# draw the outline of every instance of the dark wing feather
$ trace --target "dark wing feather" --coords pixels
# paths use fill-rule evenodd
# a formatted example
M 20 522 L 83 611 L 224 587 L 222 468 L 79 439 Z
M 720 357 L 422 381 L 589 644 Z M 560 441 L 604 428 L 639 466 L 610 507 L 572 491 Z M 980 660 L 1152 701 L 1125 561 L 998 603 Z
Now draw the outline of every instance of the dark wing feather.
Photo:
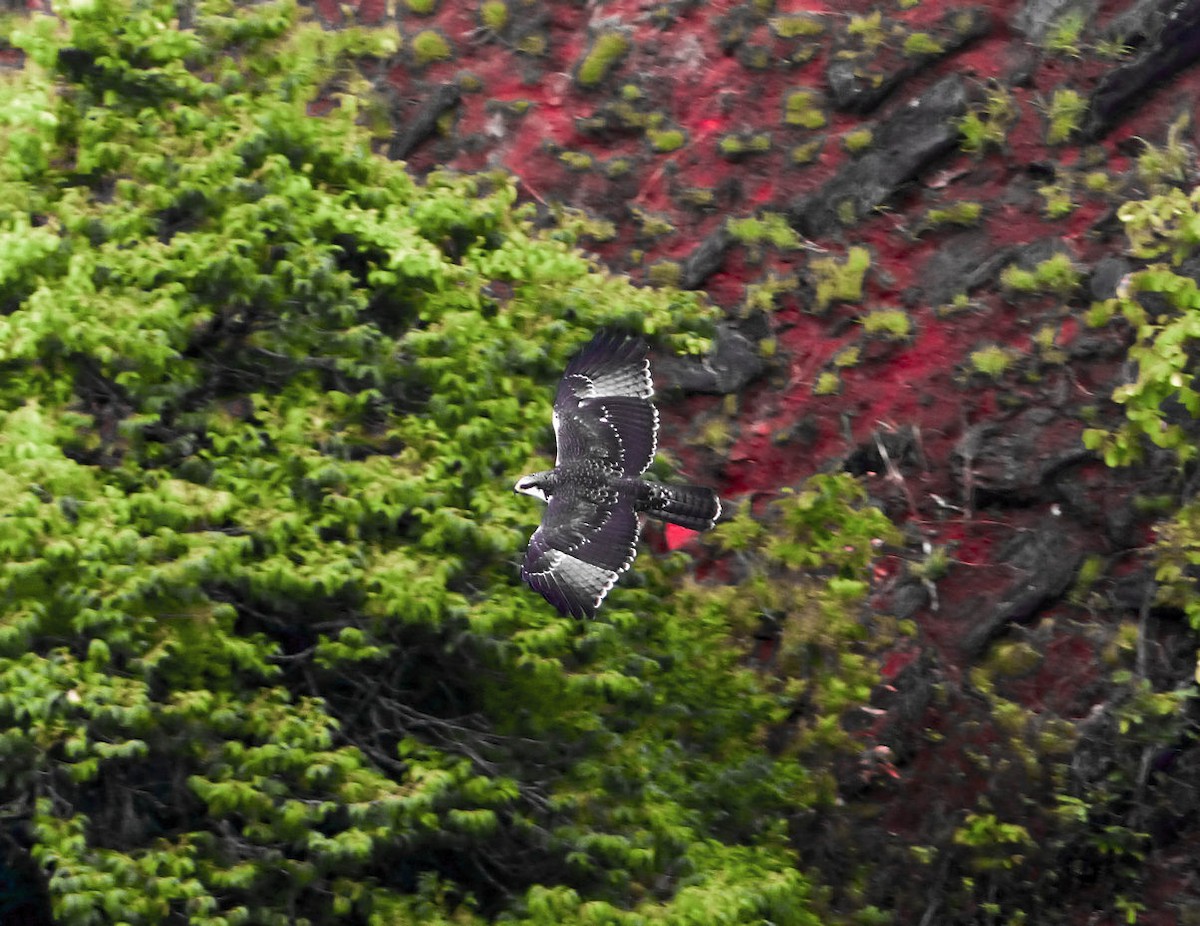
M 646 343 L 640 338 L 609 330 L 602 330 L 569 362 L 560 382 L 555 402 L 555 409 L 574 398 L 576 402 L 601 396 L 624 396 L 649 399 L 653 394 Z
M 600 504 L 568 494 L 557 494 L 550 499 L 541 525 L 531 539 L 521 571 L 522 578 L 562 613 L 581 618 L 594 616 L 605 596 L 635 557 L 640 525 L 635 509 L 633 491 L 613 489 L 604 503 Z
M 555 410 L 553 418 L 557 448 L 556 465 L 582 460 L 604 464 L 617 474 L 631 477 L 641 475 L 653 461 L 656 450 L 659 414 L 651 402 L 638 398 L 615 396 L 584 400 L 576 405 Z
M 570 362 L 559 387 L 554 406 L 554 424 L 557 446 L 557 464 L 582 460 L 603 464 L 623 476 L 639 476 L 649 467 L 655 455 L 658 427 L 658 413 L 650 399 L 653 391 L 645 343 L 639 339 L 602 331 Z

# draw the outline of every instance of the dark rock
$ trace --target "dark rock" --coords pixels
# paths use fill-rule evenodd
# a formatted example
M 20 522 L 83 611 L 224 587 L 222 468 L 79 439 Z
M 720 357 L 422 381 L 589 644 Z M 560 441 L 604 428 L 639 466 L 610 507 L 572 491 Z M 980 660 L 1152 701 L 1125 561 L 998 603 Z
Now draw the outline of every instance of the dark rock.
M 923 650 L 919 656 L 896 674 L 885 687 L 881 686 L 872 692 L 871 703 L 873 707 L 887 711 L 887 715 L 880 729 L 876 730 L 875 739 L 891 746 L 894 762 L 901 763 L 909 761 L 920 749 L 928 732 L 923 726 L 926 712 L 933 698 L 935 685 L 940 681 L 941 673 L 936 658 L 930 650 Z
M 835 108 L 848 113 L 861 114 L 870 113 L 916 70 L 916 68 L 897 68 L 881 74 L 863 70 L 862 62 L 858 59 L 832 58 L 824 73 L 831 100 Z
M 971 230 L 946 239 L 944 243 L 925 264 L 916 277 L 922 281 L 920 289 L 925 304 L 933 307 L 949 304 L 957 295 L 970 292 L 995 279 L 1001 269 L 1013 259 L 1013 249 L 1005 247 L 996 247 L 982 230 Z
M 1104 31 L 1106 38 L 1132 48 L 1137 49 L 1156 39 L 1166 21 L 1169 5 L 1161 0 L 1137 0 L 1126 9 L 1112 17 Z
M 1117 721 L 1111 708 L 1103 703 L 1092 706 L 1090 714 L 1077 724 L 1077 740 L 1071 763 L 1072 776 L 1087 788 L 1104 779 L 1115 767 L 1117 753 L 1113 746 L 1118 740 Z
M 1036 46 L 1041 46 L 1052 27 L 1056 26 L 1068 12 L 1077 12 L 1083 15 L 1086 21 L 1091 21 L 1095 12 L 1095 4 L 1086 0 L 1028 0 L 1024 7 L 1014 15 L 1011 23 L 1014 30 L 1022 33 L 1028 42 Z
M 1098 468 L 1098 456 L 1092 455 L 1095 459 L 1085 459 L 1074 465 L 1063 466 L 1052 475 L 1053 496 L 1060 499 L 1073 520 L 1107 539 L 1111 549 L 1125 549 L 1139 544 L 1139 525 L 1145 522 L 1133 507 L 1133 493 L 1116 485 L 1107 471 Z
M 931 600 L 928 588 L 924 583 L 914 578 L 905 581 L 897 587 L 886 604 L 886 611 L 896 618 L 901 620 L 910 619 L 930 604 Z
M 665 387 L 675 388 L 687 393 L 697 393 L 723 395 L 737 392 L 763 373 L 766 365 L 755 343 L 729 322 L 718 324 L 713 352 L 705 358 L 665 356 L 655 361 L 655 375 Z
M 1065 421 L 1051 409 L 1034 407 L 1020 413 L 1006 423 L 988 422 L 969 428 L 954 449 L 954 466 L 963 485 L 969 489 L 971 506 L 978 507 L 993 503 L 1023 505 L 1055 498 L 1053 479 L 1060 470 L 1074 463 L 1095 458 L 1064 431 Z
M 987 11 L 979 8 L 954 9 L 943 18 L 943 29 L 936 31 L 934 38 L 942 47 L 942 52 L 906 58 L 903 65 L 875 60 L 864 55 L 832 56 L 824 74 L 834 107 L 839 110 L 860 115 L 872 112 L 909 78 L 989 33 L 992 27 L 992 20 Z
M 868 473 L 886 473 L 888 462 L 897 467 L 916 462 L 919 458 L 919 446 L 915 429 L 910 426 L 897 429 L 878 429 L 872 433 L 868 440 L 858 445 L 849 455 L 843 465 L 843 470 L 858 477 Z M 888 456 L 885 461 L 883 453 Z
M 1137 612 L 1154 601 L 1157 585 L 1150 567 L 1145 566 L 1132 573 L 1116 578 L 1111 584 L 1110 599 L 1115 606 L 1128 611 Z
M 736 241 L 722 224 L 707 236 L 684 261 L 679 285 L 681 289 L 691 290 L 700 288 L 711 275 L 721 269 L 727 254 Z
M 1068 358 L 1072 361 L 1089 361 L 1121 358 L 1125 356 L 1128 345 L 1122 341 L 1105 332 L 1097 332 L 1085 331 L 1068 344 L 1066 350 Z
M 793 201 L 788 210 L 790 222 L 800 233 L 813 238 L 826 237 L 845 223 L 860 220 L 897 193 L 901 185 L 915 179 L 935 161 L 957 147 L 960 134 L 955 120 L 965 112 L 967 99 L 964 83 L 956 74 L 942 79 L 876 129 L 873 149 L 846 166 L 821 190 Z
M 1033 270 L 1042 263 L 1058 254 L 1064 254 L 1074 259 L 1073 251 L 1060 237 L 1040 239 L 1016 249 L 1012 261 L 1016 266 L 1026 270 Z
M 1098 261 L 1092 269 L 1088 284 L 1090 296 L 1096 300 L 1106 300 L 1115 296 L 1118 284 L 1133 269 L 1131 264 L 1123 258 L 1114 256 L 1107 256 Z
M 1141 17 L 1141 27 L 1147 39 L 1136 58 L 1113 69 L 1099 83 L 1091 95 L 1083 136 L 1093 139 L 1102 137 L 1125 115 L 1138 111 L 1146 95 L 1165 84 L 1181 70 L 1195 63 L 1200 45 L 1200 0 L 1162 0 L 1154 10 L 1145 10 Z
M 778 444 L 794 444 L 803 447 L 810 447 L 814 445 L 821 433 L 819 418 L 811 413 L 806 413 L 797 420 L 774 434 L 773 441 Z
M 1187 277 L 1200 283 L 1200 259 L 1194 256 L 1186 259 L 1173 271 L 1178 275 Z
M 1020 532 L 997 553 L 996 561 L 1006 566 L 1014 577 L 993 606 L 985 611 L 963 635 L 961 646 L 964 653 L 973 659 L 981 656 L 993 639 L 1002 634 L 1009 624 L 1025 622 L 1036 616 L 1042 607 L 1060 597 L 1070 585 L 1083 558 L 1082 552 L 1075 547 L 1058 521 L 1048 519 L 1039 528 Z
M 388 156 L 394 159 L 403 159 L 408 157 L 418 146 L 435 133 L 438 121 L 443 114 L 459 104 L 461 97 L 461 91 L 457 84 L 447 83 L 439 86 L 416 106 L 415 112 L 393 113 L 401 128 L 389 145 Z

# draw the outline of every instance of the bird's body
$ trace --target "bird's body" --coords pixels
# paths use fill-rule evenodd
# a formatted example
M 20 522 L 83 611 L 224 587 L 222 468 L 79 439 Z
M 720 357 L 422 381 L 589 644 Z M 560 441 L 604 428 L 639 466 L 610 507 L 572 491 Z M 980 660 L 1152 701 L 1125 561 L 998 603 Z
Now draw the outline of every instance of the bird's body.
M 636 556 L 641 513 L 696 530 L 711 529 L 721 513 L 720 500 L 712 490 L 696 486 L 668 485 L 641 478 L 655 456 L 659 414 L 650 399 L 653 393 L 645 343 L 639 339 L 603 330 L 569 364 L 557 390 L 553 419 L 558 451 L 555 469 L 524 476 L 514 488 L 548 503 L 541 527 L 533 534 L 522 569 L 522 578 L 563 613 L 581 617 L 593 617 L 602 600 Z

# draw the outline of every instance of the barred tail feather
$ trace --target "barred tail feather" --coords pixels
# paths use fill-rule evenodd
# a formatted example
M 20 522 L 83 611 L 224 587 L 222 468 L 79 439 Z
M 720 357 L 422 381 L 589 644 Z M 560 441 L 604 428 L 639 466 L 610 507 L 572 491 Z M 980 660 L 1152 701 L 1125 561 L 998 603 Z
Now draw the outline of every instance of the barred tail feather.
M 701 531 L 710 529 L 715 525 L 721 514 L 721 501 L 714 491 L 705 487 L 689 485 L 672 485 L 643 481 L 644 496 L 639 507 L 652 517 L 693 530 Z

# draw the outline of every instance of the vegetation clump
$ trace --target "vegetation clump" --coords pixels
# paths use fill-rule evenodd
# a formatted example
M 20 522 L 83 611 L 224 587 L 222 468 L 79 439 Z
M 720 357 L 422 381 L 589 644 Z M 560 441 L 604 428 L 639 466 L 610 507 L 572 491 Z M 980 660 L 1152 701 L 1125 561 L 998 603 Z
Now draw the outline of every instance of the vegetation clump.
M 921 32 L 915 32 L 908 35 L 904 41 L 903 52 L 906 56 L 915 57 L 935 56 L 943 54 L 945 50 L 943 45 L 929 33 Z
M 925 214 L 925 224 L 931 227 L 935 227 L 947 225 L 972 226 L 978 224 L 983 212 L 982 204 L 975 201 L 960 201 L 949 204 L 944 207 L 931 209 Z
M 862 317 L 861 322 L 866 333 L 881 335 L 889 338 L 902 339 L 911 335 L 912 323 L 907 313 L 900 309 L 880 309 L 869 313 Z
M 998 148 L 1004 145 L 1010 130 L 1019 117 L 1018 105 L 1010 90 L 995 84 L 989 91 L 984 102 L 969 109 L 959 122 L 963 150 L 976 155 L 981 155 L 990 148 Z
M 771 134 L 764 132 L 759 133 L 737 133 L 724 136 L 718 141 L 717 148 L 719 155 L 731 161 L 738 161 L 752 155 L 763 154 L 769 151 L 771 147 Z
M 416 65 L 420 67 L 439 61 L 447 60 L 453 56 L 452 50 L 446 38 L 436 30 L 428 29 L 420 32 L 414 36 L 411 42 L 411 47 Z
M 997 377 L 1003 374 L 1010 366 L 1013 360 L 1012 354 L 1009 350 L 997 345 L 988 345 L 971 352 L 969 359 L 972 369 L 976 372 L 992 377 Z
M 1009 265 L 1001 272 L 1001 281 L 1004 286 L 1012 291 L 1024 293 L 1050 293 L 1061 298 L 1069 298 L 1078 290 L 1082 282 L 1082 275 L 1067 254 L 1060 252 L 1054 254 L 1031 269 L 1022 268 L 1016 264 Z
M 678 129 L 648 129 L 646 135 L 652 149 L 659 153 L 670 153 L 683 147 L 687 138 L 685 131 Z
M 857 154 L 863 152 L 871 146 L 874 140 L 873 132 L 867 128 L 861 128 L 849 132 L 844 135 L 842 139 L 843 146 L 852 154 Z
M 1200 289 L 1193 278 L 1174 269 L 1200 251 L 1200 190 L 1171 189 L 1147 199 L 1124 203 L 1118 212 L 1135 257 L 1155 262 L 1124 279 L 1115 297 L 1095 306 L 1089 320 L 1099 325 L 1120 314 L 1132 328 L 1135 339 L 1127 354 L 1138 370 L 1135 379 L 1116 388 L 1111 398 L 1125 409 L 1125 422 L 1113 430 L 1093 428 L 1084 431 L 1083 442 L 1089 448 L 1100 452 L 1109 466 L 1126 466 L 1144 459 L 1147 444 L 1166 450 L 1175 459 L 1182 480 L 1190 472 L 1197 455 L 1197 420 L 1200 416 L 1200 388 L 1197 384 L 1195 358 L 1200 339 Z M 1158 527 L 1156 578 L 1159 602 L 1186 614 L 1192 627 L 1200 632 L 1200 599 L 1193 576 L 1200 565 L 1200 503 L 1193 493 L 1174 515 Z M 1200 657 L 1195 676 L 1200 681 Z
M 841 377 L 831 369 L 827 369 L 817 376 L 816 383 L 812 384 L 812 395 L 817 396 L 836 396 L 841 390 Z
M 815 139 L 790 148 L 788 152 L 788 162 L 793 166 L 803 166 L 811 163 L 817 158 L 823 143 L 823 139 Z
M 726 224 L 727 229 L 733 237 L 749 245 L 760 245 L 769 244 L 777 248 L 788 250 L 799 248 L 802 244 L 802 239 L 788 223 L 785 217 L 778 213 L 764 212 L 759 215 L 742 219 L 729 219 Z
M 814 288 L 813 311 L 819 314 L 827 310 L 831 305 L 841 302 L 860 302 L 863 297 L 863 286 L 871 261 L 870 253 L 866 248 L 855 246 L 849 249 L 843 260 L 835 256 L 812 258 L 809 263 L 809 273 Z
M 576 70 L 576 81 L 584 88 L 596 87 L 610 74 L 628 53 L 632 46 L 631 40 L 621 31 L 608 31 L 597 37 Z
M 499 32 L 507 25 L 509 18 L 509 10 L 504 0 L 485 0 L 480 4 L 479 17 L 481 23 L 485 28 L 494 32 Z
M 1079 129 L 1088 104 L 1086 99 L 1078 91 L 1068 88 L 1061 88 L 1055 92 L 1046 108 L 1047 128 L 1046 139 L 1048 144 L 1055 145 L 1064 143 Z
M 878 673 L 863 622 L 868 559 L 891 528 L 849 477 L 817 477 L 772 510 L 769 531 L 746 511 L 715 532 L 718 551 L 738 551 L 747 579 L 720 587 L 689 580 L 686 556 L 643 557 L 595 623 L 564 620 L 521 584 L 515 565 L 542 512 L 511 493 L 512 480 L 553 448 L 549 402 L 566 358 L 602 324 L 657 334 L 664 349 L 703 350 L 714 315 L 695 294 L 654 292 L 603 272 L 573 246 L 586 221 L 535 222 L 508 176 L 434 173 L 421 183 L 373 151 L 352 91 L 320 119 L 309 108 L 331 82 L 364 91 L 354 59 L 395 53 L 392 33 L 302 24 L 294 4 L 198 0 L 192 28 L 178 28 L 170 3 L 110 1 L 23 20 L 8 38 L 28 56 L 0 85 L 0 287 L 0 508 L 6 564 L 0 576 L 0 730 L 5 746 L 0 805 L 27 837 L 56 924 L 264 923 L 626 924 L 695 921 L 816 926 L 815 889 L 800 871 L 783 822 L 799 808 L 831 805 L 828 749 L 855 754 L 838 716 L 864 700 Z M 768 606 L 795 628 L 786 683 L 747 668 L 728 636 L 745 634 Z M 805 719 L 778 760 L 765 754 L 761 742 L 803 702 Z
M 784 108 L 783 121 L 786 125 L 807 129 L 816 129 L 827 125 L 827 117 L 821 106 L 820 94 L 816 91 L 805 89 L 798 89 L 787 94 L 784 100 Z
M 824 32 L 825 27 L 821 20 L 814 16 L 801 14 L 775 16 L 768 20 L 768 26 L 773 34 L 783 39 L 810 38 L 820 35 Z

